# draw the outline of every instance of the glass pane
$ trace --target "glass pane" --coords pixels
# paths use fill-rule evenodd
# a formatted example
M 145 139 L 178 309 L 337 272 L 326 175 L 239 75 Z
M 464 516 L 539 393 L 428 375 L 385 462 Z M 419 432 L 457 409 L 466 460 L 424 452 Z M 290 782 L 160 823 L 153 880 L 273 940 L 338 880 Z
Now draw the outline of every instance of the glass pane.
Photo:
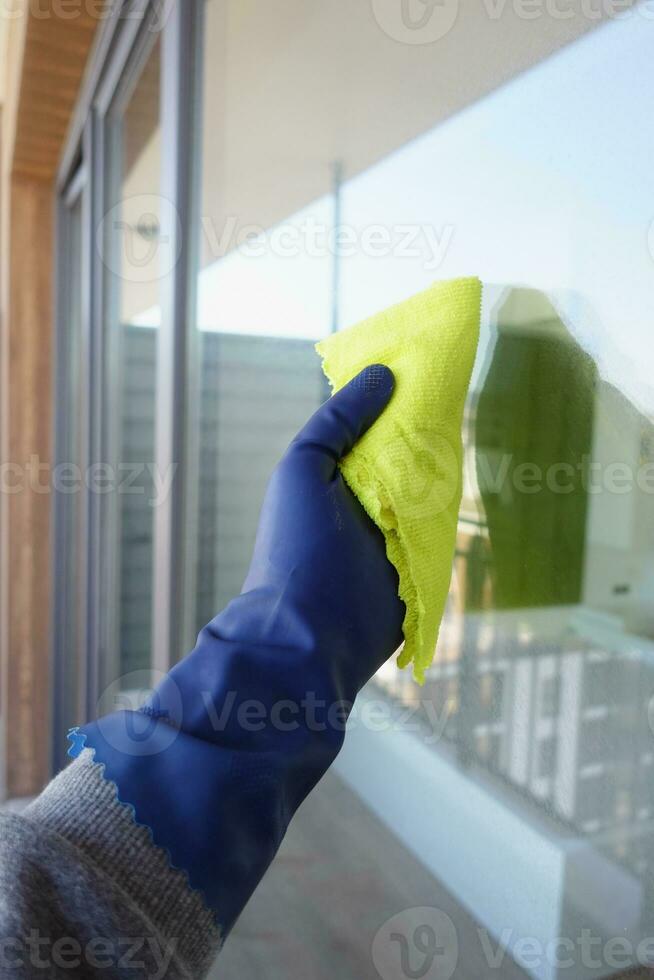
M 654 305 L 653 130 L 647 126 L 654 23 L 639 7 L 600 27 L 581 18 L 520 18 L 510 4 L 491 18 L 483 6 L 444 26 L 448 4 L 404 4 L 404 22 L 397 3 L 254 3 L 208 0 L 206 8 L 201 249 L 195 341 L 201 384 L 197 408 L 196 535 L 187 601 L 188 621 L 197 629 L 240 590 L 266 478 L 291 435 L 325 394 L 312 341 L 426 287 L 436 279 L 477 273 L 485 282 L 482 339 L 465 416 L 465 483 L 451 593 L 434 666 L 422 690 L 390 661 L 361 698 L 390 706 L 392 721 L 382 733 L 359 723 L 335 766 L 340 780 L 369 806 L 365 811 L 330 780 L 320 792 L 337 795 L 357 866 L 387 891 L 366 890 L 364 930 L 343 941 L 344 917 L 361 922 L 361 895 L 344 902 L 347 875 L 330 879 L 333 859 L 315 822 L 301 816 L 302 840 L 291 832 L 287 854 L 298 858 L 308 837 L 313 860 L 303 885 L 309 891 L 328 879 L 339 910 L 328 962 L 338 976 L 372 976 L 371 961 L 392 963 L 400 942 L 374 947 L 375 932 L 393 915 L 409 953 L 418 927 L 431 928 L 430 911 L 413 920 L 408 907 L 434 907 L 452 920 L 460 938 L 457 976 L 614 977 L 654 956 L 645 943 L 654 928 L 652 814 L 654 652 L 654 361 L 650 322 Z M 378 825 L 394 830 L 404 849 L 395 867 L 421 886 L 401 888 L 388 881 L 386 849 L 370 854 L 367 841 L 384 839 Z M 255 955 L 250 935 L 276 914 L 272 898 L 258 903 L 230 943 Z M 305 943 L 303 974 L 322 975 L 324 961 Z M 309 936 L 311 911 L 296 904 L 295 935 Z M 278 969 L 295 976 L 280 952 Z M 416 854 L 427 878 L 415 873 Z
M 222 93 L 224 66 L 221 44 L 230 59 L 240 57 L 241 51 L 231 51 L 232 36 L 224 34 L 232 7 L 210 2 L 207 6 L 200 251 L 197 291 L 197 318 L 193 338 L 195 388 L 199 393 L 194 424 L 199 437 L 195 442 L 199 480 L 188 480 L 189 491 L 196 494 L 190 526 L 197 529 L 190 551 L 185 617 L 186 633 L 180 651 L 188 649 L 200 628 L 240 591 L 247 569 L 263 494 L 271 472 L 293 435 L 326 396 L 326 383 L 314 351 L 314 342 L 331 330 L 336 313 L 333 294 L 335 261 L 323 243 L 314 254 L 296 245 L 306 229 L 314 229 L 320 240 L 334 225 L 336 205 L 333 190 L 339 181 L 337 163 L 322 161 L 311 190 L 295 185 L 291 175 L 276 183 L 271 173 L 261 174 L 250 142 L 260 124 L 268 125 L 265 106 L 254 103 L 240 122 L 240 100 Z
M 105 557 L 109 599 L 106 625 L 105 684 L 120 676 L 123 686 L 139 686 L 132 673 L 149 668 L 151 656 L 151 619 L 153 559 L 155 397 L 158 329 L 160 325 L 160 261 L 159 246 L 161 211 L 160 78 L 160 43 L 158 39 L 133 87 L 124 112 L 112 114 L 109 125 L 109 207 L 104 222 L 104 255 L 111 293 L 107 303 L 108 399 L 107 412 L 111 489 L 107 494 L 105 516 L 109 547 Z

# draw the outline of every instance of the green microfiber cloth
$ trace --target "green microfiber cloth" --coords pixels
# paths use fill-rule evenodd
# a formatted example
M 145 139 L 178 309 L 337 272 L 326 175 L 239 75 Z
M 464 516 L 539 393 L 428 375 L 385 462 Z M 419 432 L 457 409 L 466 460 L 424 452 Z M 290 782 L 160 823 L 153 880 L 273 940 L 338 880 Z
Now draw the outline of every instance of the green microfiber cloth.
M 342 475 L 367 512 L 385 535 L 388 557 L 399 573 L 399 594 L 405 604 L 404 644 L 397 662 L 401 668 L 412 662 L 416 680 L 421 684 L 432 661 L 449 588 L 462 488 L 463 452 L 461 434 L 463 410 L 478 344 L 482 285 L 476 277 L 438 283 L 408 300 L 317 343 L 324 371 L 335 392 L 371 363 L 382 363 L 393 369 L 396 389 L 388 408 L 341 463 Z

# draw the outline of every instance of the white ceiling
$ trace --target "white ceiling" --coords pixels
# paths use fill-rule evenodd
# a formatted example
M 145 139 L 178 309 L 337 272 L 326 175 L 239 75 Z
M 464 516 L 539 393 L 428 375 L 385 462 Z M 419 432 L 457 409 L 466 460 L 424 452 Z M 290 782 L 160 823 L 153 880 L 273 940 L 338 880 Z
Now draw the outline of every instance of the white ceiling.
M 402 43 L 383 30 L 374 13 L 376 3 L 394 0 L 275 0 L 274 4 L 253 0 L 208 0 L 204 39 L 204 82 L 202 124 L 198 138 L 202 139 L 202 268 L 214 264 L 224 248 L 234 248 L 231 225 L 270 228 L 333 190 L 333 162 L 340 161 L 347 181 L 576 39 L 598 24 L 580 15 L 571 19 L 541 18 L 536 21 L 518 16 L 515 3 L 497 4 L 503 16 L 493 19 L 479 0 L 460 0 L 459 18 L 448 34 L 434 43 L 415 45 Z M 139 210 L 145 190 L 156 190 L 161 162 L 160 132 L 156 128 L 126 178 L 123 195 Z M 156 307 L 160 299 L 158 281 L 124 282 L 123 298 L 125 319 Z M 480 143 L 480 181 L 483 177 L 483 147 Z M 146 118 L 153 110 L 146 98 Z M 583 0 L 570 0 L 574 8 Z
M 382 29 L 373 12 L 380 4 L 393 5 L 393 0 L 281 0 L 263 5 L 259 0 L 208 0 L 205 31 L 204 166 L 203 209 L 221 226 L 227 216 L 238 215 L 241 222 L 269 227 L 332 189 L 331 164 L 341 161 L 346 179 L 356 175 L 597 25 L 579 13 L 570 20 L 543 16 L 536 20 L 519 16 L 516 3 L 501 4 L 502 17 L 492 18 L 479 0 L 446 0 L 460 5 L 456 25 L 437 42 L 421 45 L 401 43 Z M 581 0 L 570 0 L 572 8 L 579 7 Z

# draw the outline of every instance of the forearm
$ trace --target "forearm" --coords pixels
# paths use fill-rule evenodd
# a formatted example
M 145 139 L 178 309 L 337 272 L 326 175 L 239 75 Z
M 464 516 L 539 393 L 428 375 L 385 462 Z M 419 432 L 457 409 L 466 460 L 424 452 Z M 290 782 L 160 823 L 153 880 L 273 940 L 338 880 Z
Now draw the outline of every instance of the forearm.
M 21 852 L 28 867 L 30 843 L 41 833 L 61 855 L 34 850 L 20 927 L 39 915 L 31 879 L 55 881 L 60 874 L 71 875 L 81 904 L 73 907 L 76 939 L 98 934 L 98 922 L 113 935 L 122 935 L 132 919 L 161 951 L 176 941 L 176 975 L 199 975 L 229 932 L 275 854 L 296 809 L 332 763 L 343 743 L 345 719 L 359 690 L 400 644 L 405 610 L 397 595 L 397 573 L 386 558 L 385 539 L 344 483 L 336 464 L 382 411 L 392 395 L 392 373 L 379 365 L 365 371 L 325 403 L 293 442 L 272 477 L 264 500 L 255 549 L 243 592 L 201 632 L 195 649 L 166 675 L 141 711 L 115 712 L 74 732 L 73 751 L 84 756 L 54 782 L 22 819 Z M 63 886 L 47 897 L 62 922 L 71 923 Z M 83 746 L 93 751 L 94 768 Z
M 133 807 L 137 822 L 151 828 L 155 842 L 169 854 L 174 865 L 186 869 L 191 886 L 199 890 L 226 936 L 276 853 L 294 812 L 334 760 L 344 738 L 344 718 L 357 687 L 339 666 L 349 658 L 331 649 L 326 657 L 302 611 L 287 591 L 284 604 L 285 630 L 282 634 L 273 598 L 255 592 L 240 597 L 200 633 L 195 649 L 170 672 L 141 712 L 117 712 L 81 729 L 75 740 L 93 749 L 107 776 L 120 787 L 120 797 Z
M 134 951 L 138 977 L 202 977 L 276 852 L 296 808 L 332 762 L 343 740 L 344 718 L 333 711 L 338 694 L 356 689 L 321 651 L 301 612 L 286 595 L 286 646 L 271 643 L 270 630 L 274 612 L 260 595 L 242 596 L 202 631 L 195 649 L 170 673 L 143 712 L 117 712 L 83 729 L 89 744 L 21 815 L 6 819 L 0 874 L 17 883 L 13 901 L 2 910 L 1 926 L 9 964 L 23 960 L 25 977 L 32 976 L 29 940 L 34 931 L 50 939 L 40 958 L 54 957 L 52 976 L 57 976 L 57 943 L 63 943 L 70 961 L 77 949 L 88 974 L 106 977 L 119 973 L 120 961 Z M 72 739 L 79 750 L 83 739 Z
M 301 612 L 286 595 L 286 645 L 270 643 L 272 610 L 258 594 L 240 598 L 200 634 L 195 650 L 172 671 L 144 712 L 119 712 L 83 729 L 90 743 L 20 816 L 4 816 L 0 852 L 0 885 L 4 885 L 0 918 L 0 974 L 5 966 L 16 976 L 41 976 L 46 961 L 54 978 L 65 978 L 79 961 L 82 976 L 105 978 L 121 974 L 121 964 L 134 961 L 134 977 L 201 979 L 220 949 L 220 945 L 272 860 L 295 809 L 329 766 L 342 742 L 348 703 L 338 699 L 346 692 L 356 696 L 355 685 L 321 651 Z M 279 639 L 279 622 L 272 633 Z
M 62 772 L 21 815 L 3 815 L 0 836 L 0 971 L 19 977 L 42 976 L 48 966 L 47 976 L 59 976 L 110 977 L 131 963 L 133 974 L 154 980 L 202 977 L 217 953 L 221 939 L 213 918 L 199 895 L 190 889 L 185 874 L 171 868 L 167 855 L 153 844 L 148 830 L 136 824 L 129 809 L 117 801 L 115 787 L 107 780 L 87 751 Z

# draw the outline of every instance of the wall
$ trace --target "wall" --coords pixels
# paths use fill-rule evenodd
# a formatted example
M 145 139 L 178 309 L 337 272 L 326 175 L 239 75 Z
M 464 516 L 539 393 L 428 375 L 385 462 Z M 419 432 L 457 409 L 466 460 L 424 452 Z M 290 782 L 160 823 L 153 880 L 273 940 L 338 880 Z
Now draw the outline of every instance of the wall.
M 39 490 L 26 468 L 35 457 L 46 467 L 51 460 L 54 221 L 54 175 L 101 9 L 81 6 L 74 18 L 55 16 L 56 5 L 41 1 L 37 6 L 13 5 L 17 15 L 9 23 L 6 99 L 2 120 L 2 208 L 3 222 L 0 277 L 2 282 L 0 387 L 2 394 L 0 460 L 13 464 L 8 482 L 23 488 L 0 494 L 0 661 L 2 669 L 2 717 L 6 766 L 4 794 L 21 797 L 37 791 L 47 778 L 49 765 L 50 613 L 50 493 Z

